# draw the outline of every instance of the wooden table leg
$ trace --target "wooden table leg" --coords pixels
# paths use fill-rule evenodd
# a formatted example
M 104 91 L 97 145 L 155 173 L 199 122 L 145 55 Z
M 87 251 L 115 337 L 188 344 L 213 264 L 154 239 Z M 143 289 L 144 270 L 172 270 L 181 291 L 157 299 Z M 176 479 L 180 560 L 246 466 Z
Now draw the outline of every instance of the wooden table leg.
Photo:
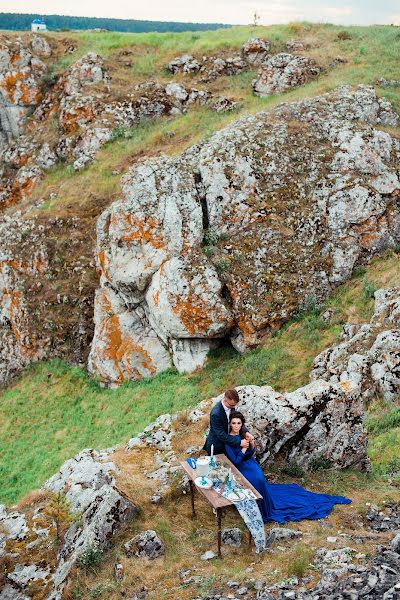
M 217 521 L 218 525 L 217 534 L 218 558 L 222 558 L 221 548 L 222 534 L 222 523 L 223 509 L 219 508 L 216 509 L 217 513 Z
M 252 545 L 252 536 L 250 531 L 249 530 L 248 543 L 250 549 Z
M 189 479 L 189 483 L 191 495 L 192 516 L 192 517 L 196 517 L 195 504 L 194 495 L 195 493 L 193 480 Z

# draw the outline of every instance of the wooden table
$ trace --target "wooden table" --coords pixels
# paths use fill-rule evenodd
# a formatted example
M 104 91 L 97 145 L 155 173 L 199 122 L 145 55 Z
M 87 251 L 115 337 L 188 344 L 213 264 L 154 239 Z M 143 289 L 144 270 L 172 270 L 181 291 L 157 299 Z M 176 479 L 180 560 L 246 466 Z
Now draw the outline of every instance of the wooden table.
M 227 509 L 236 506 L 232 502 L 220 495 L 214 490 L 201 488 L 195 485 L 194 481 L 198 475 L 196 469 L 192 469 L 186 461 L 182 461 L 180 464 L 188 476 L 191 494 L 192 516 L 196 518 L 195 503 L 195 498 L 194 489 L 200 492 L 215 511 L 217 519 L 217 534 L 218 556 L 221 557 L 222 518 Z M 217 464 L 222 464 L 231 469 L 239 485 L 244 488 L 250 489 L 254 494 L 258 502 L 263 497 L 244 476 L 240 472 L 225 455 L 220 454 L 215 456 Z M 249 531 L 249 543 L 251 543 L 251 535 Z

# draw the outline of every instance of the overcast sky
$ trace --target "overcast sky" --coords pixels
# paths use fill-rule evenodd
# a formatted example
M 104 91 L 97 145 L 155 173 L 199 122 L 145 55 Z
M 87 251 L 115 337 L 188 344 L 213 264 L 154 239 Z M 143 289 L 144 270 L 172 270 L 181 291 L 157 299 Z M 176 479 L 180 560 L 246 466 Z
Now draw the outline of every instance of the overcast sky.
M 252 21 L 252 16 L 256 10 L 260 17 L 260 24 L 264 25 L 301 20 L 347 24 L 400 24 L 400 0 L 228 0 L 202 0 L 198 1 L 184 0 L 112 0 L 108 2 L 100 0 L 0 0 L 0 12 L 34 13 L 38 15 L 59 14 L 79 16 L 88 16 L 170 21 L 218 22 L 236 24 L 247 24 Z

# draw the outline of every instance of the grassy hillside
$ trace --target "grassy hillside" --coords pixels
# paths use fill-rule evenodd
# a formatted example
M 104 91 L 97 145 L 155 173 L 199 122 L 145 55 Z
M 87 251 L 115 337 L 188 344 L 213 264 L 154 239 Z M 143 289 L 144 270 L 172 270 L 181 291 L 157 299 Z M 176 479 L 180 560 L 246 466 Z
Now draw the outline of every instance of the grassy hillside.
M 398 61 L 400 54 L 400 28 L 385 26 L 363 27 L 342 27 L 325 24 L 294 23 L 267 27 L 241 27 L 205 32 L 125 34 L 119 33 L 69 33 L 68 37 L 78 44 L 74 53 L 61 57 L 53 68 L 54 72 L 61 72 L 88 51 L 95 51 L 105 57 L 105 64 L 112 76 L 112 88 L 123 95 L 134 85 L 151 78 L 164 83 L 179 79 L 186 85 L 200 86 L 189 76 L 175 76 L 167 72 L 165 67 L 173 57 L 187 52 L 195 56 L 231 54 L 237 52 L 249 37 L 260 36 L 271 41 L 273 52 L 285 51 L 285 42 L 294 37 L 306 40 L 312 47 L 306 54 L 316 59 L 321 65 L 328 66 L 338 55 L 347 62 L 325 72 L 315 81 L 285 93 L 266 98 L 255 97 L 252 93 L 251 82 L 257 71 L 248 71 L 232 77 L 222 77 L 205 86 L 213 93 L 226 95 L 241 102 L 240 110 L 231 113 L 217 114 L 203 107 L 192 109 L 189 113 L 172 118 L 166 117 L 117 133 L 115 140 L 102 149 L 97 162 L 77 174 L 70 166 L 58 165 L 51 170 L 29 199 L 30 204 L 42 198 L 46 200 L 39 210 L 41 214 L 79 215 L 91 209 L 94 216 L 119 195 L 120 177 L 115 171 L 123 171 L 139 158 L 164 153 L 177 154 L 196 142 L 206 138 L 240 116 L 269 109 L 285 101 L 295 101 L 328 92 L 341 85 L 373 84 L 381 77 L 388 79 L 398 78 Z M 377 93 L 386 96 L 400 112 L 400 88 L 378 88 Z M 131 52 L 129 64 L 124 64 L 120 57 L 123 51 Z M 57 199 L 49 199 L 51 193 L 57 193 Z M 61 33 L 52 36 L 62 38 Z
M 398 256 L 393 254 L 376 261 L 363 273 L 359 273 L 352 282 L 338 289 L 330 302 L 335 311 L 333 322 L 324 323 L 315 309 L 289 324 L 275 337 L 266 341 L 262 348 L 241 358 L 228 347 L 213 354 L 205 371 L 191 376 L 182 376 L 170 370 L 153 380 L 127 384 L 116 390 L 103 390 L 81 370 L 59 362 L 44 363 L 33 366 L 15 383 L 0 393 L 0 479 L 7 484 L 0 487 L 0 501 L 14 502 L 28 491 L 39 486 L 66 459 L 86 446 L 104 447 L 124 441 L 139 431 L 157 415 L 187 407 L 232 385 L 269 383 L 279 389 L 291 390 L 307 382 L 311 361 L 320 350 L 336 340 L 343 322 L 366 319 L 371 311 L 370 284 L 379 287 L 399 282 Z M 67 33 L 77 46 L 75 52 L 59 57 L 51 70 L 59 74 L 89 50 L 102 54 L 112 78 L 112 88 L 122 96 L 134 85 L 152 78 L 161 82 L 180 80 L 187 85 L 202 87 L 189 77 L 171 75 L 164 69 L 169 60 L 182 53 L 224 55 L 236 53 L 249 37 L 259 36 L 271 41 L 273 53 L 285 50 L 285 42 L 291 38 L 301 38 L 312 45 L 307 53 L 326 67 L 339 55 L 347 62 L 326 71 L 312 83 L 269 98 L 258 98 L 252 95 L 251 83 L 256 71 L 245 72 L 233 77 L 223 77 L 205 86 L 216 95 L 225 95 L 240 101 L 240 109 L 234 113 L 218 114 L 206 108 L 195 108 L 186 114 L 143 123 L 138 127 L 116 132 L 115 139 L 102 149 L 95 163 L 77 174 L 70 166 L 59 164 L 49 171 L 25 204 L 30 205 L 43 200 L 41 205 L 32 209 L 45 220 L 55 216 L 78 217 L 86 239 L 93 238 L 97 215 L 120 194 L 120 174 L 140 158 L 161 153 L 178 154 L 194 143 L 206 138 L 240 116 L 271 108 L 285 101 L 294 101 L 324 93 L 344 84 L 374 84 L 378 78 L 398 78 L 398 61 L 400 54 L 400 29 L 388 26 L 360 27 L 343 27 L 326 24 L 293 23 L 268 27 L 241 27 L 203 32 L 127 34 L 119 33 Z M 377 403 L 371 416 L 372 429 L 371 456 L 382 473 L 392 460 L 400 434 L 396 414 L 388 417 L 384 427 L 374 424 L 387 409 Z M 386 96 L 400 112 L 400 88 L 378 88 L 378 94 Z M 60 261 L 71 251 L 68 236 L 60 252 Z M 131 59 L 127 64 L 120 58 L 127 50 Z M 50 36 L 61 41 L 66 34 L 58 33 Z M 98 284 L 93 270 L 92 288 Z M 53 131 L 45 134 L 57 135 L 55 122 Z M 391 129 L 392 134 L 399 135 L 400 131 Z
M 344 322 L 361 322 L 369 319 L 373 307 L 372 292 L 378 287 L 394 285 L 399 282 L 399 255 L 391 252 L 384 257 L 377 259 L 366 269 L 360 270 L 352 280 L 338 288 L 326 305 L 334 310 L 332 320 L 326 324 L 319 316 L 323 308 L 311 310 L 286 325 L 275 337 L 267 339 L 262 347 L 241 357 L 230 348 L 216 350 L 203 371 L 190 375 L 180 375 L 171 370 L 151 379 L 126 384 L 115 390 L 103 389 L 82 370 L 58 361 L 36 364 L 26 371 L 23 376 L 0 395 L 0 480 L 8 483 L 0 488 L 0 502 L 13 503 L 27 492 L 40 486 L 63 462 L 85 447 L 106 447 L 126 441 L 140 431 L 159 414 L 178 411 L 193 406 L 201 400 L 215 395 L 232 386 L 248 384 L 270 385 L 280 390 L 290 391 L 308 382 L 308 375 L 313 358 L 320 351 L 337 340 Z M 382 474 L 395 459 L 400 441 L 400 419 L 398 410 L 375 403 L 371 410 L 371 456 Z M 388 413 L 386 420 L 382 420 L 383 413 Z

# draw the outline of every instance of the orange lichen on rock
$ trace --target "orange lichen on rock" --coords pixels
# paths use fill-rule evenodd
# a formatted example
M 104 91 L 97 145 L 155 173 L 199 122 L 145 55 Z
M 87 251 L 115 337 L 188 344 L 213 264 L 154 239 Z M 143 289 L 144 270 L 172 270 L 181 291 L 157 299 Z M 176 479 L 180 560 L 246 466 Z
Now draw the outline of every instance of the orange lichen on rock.
M 209 316 L 207 305 L 197 296 L 194 294 L 188 294 L 185 300 L 177 300 L 173 303 L 172 308 L 173 312 L 179 316 L 179 318 L 186 329 L 193 337 L 203 336 L 207 336 L 209 329 L 212 324 L 212 320 Z
M 114 365 L 116 376 L 116 383 L 139 378 L 144 375 L 138 371 L 136 358 L 138 358 L 142 369 L 152 375 L 156 374 L 156 369 L 149 354 L 141 345 L 137 343 L 128 335 L 123 333 L 119 317 L 115 313 L 113 309 L 106 290 L 103 289 L 99 292 L 97 300 L 104 316 L 98 330 L 99 337 L 102 341 L 102 347 L 98 350 L 101 360 L 109 361 Z
M 27 106 L 38 104 L 41 102 L 42 98 L 39 88 L 35 85 L 28 85 L 25 81 L 26 77 L 31 74 L 30 71 L 26 72 L 20 71 L 18 72 L 9 72 L 5 74 L 3 79 L 0 84 L 0 88 L 4 91 L 10 104 L 17 104 Z
M 122 241 L 129 242 L 139 241 L 142 244 L 149 244 L 156 249 L 164 248 L 166 245 L 165 239 L 161 231 L 161 225 L 155 218 L 151 217 L 145 219 L 136 217 L 130 213 L 121 213 L 117 214 L 113 213 L 111 219 L 111 223 L 115 230 L 121 232 L 119 237 Z
M 103 250 L 98 251 L 98 260 L 100 267 L 97 272 L 100 277 L 103 274 L 108 280 L 110 280 L 109 269 L 109 262 L 108 258 Z
M 28 177 L 22 181 L 15 179 L 11 188 L 10 192 L 2 202 L 2 207 L 5 208 L 8 206 L 12 206 L 29 197 L 35 185 L 40 178 L 37 176 Z
M 76 107 L 70 110 L 64 110 L 60 116 L 59 122 L 62 127 L 67 134 L 71 134 L 79 131 L 82 125 L 93 121 L 96 116 L 96 111 L 94 106 L 89 103 L 82 106 Z

